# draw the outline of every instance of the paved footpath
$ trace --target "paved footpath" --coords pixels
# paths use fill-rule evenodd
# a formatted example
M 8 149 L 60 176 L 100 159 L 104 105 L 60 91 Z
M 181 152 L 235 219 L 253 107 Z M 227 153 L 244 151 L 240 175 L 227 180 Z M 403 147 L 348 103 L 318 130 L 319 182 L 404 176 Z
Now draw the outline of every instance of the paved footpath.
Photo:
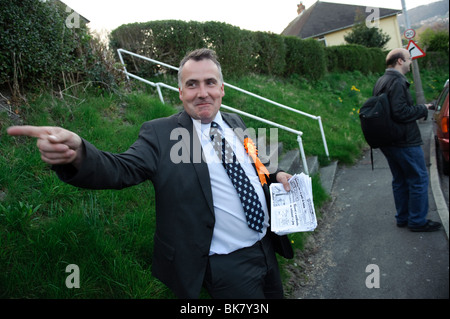
M 372 172 L 369 151 L 356 165 L 349 167 L 340 167 L 337 171 L 331 195 L 333 200 L 324 211 L 317 230 L 308 242 L 307 249 L 299 262 L 303 269 L 295 291 L 290 298 L 311 299 L 381 299 L 434 299 L 449 298 L 449 245 L 445 230 L 428 233 L 414 233 L 405 228 L 396 228 L 394 202 L 391 187 L 392 177 L 386 160 L 379 150 L 374 150 L 374 168 Z M 428 164 L 430 159 L 429 147 L 431 132 L 431 120 L 419 123 L 425 143 L 424 148 Z M 428 218 L 441 222 L 430 186 L 429 191 L 430 208 Z

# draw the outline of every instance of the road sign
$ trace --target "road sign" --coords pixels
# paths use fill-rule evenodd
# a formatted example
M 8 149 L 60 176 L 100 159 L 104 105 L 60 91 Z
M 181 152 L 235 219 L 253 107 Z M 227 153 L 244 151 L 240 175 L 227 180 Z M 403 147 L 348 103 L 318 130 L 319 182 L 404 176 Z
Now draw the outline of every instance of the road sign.
M 414 38 L 416 34 L 415 30 L 413 29 L 407 29 L 404 33 L 405 38 L 410 39 Z
M 412 40 L 410 40 L 406 49 L 409 51 L 412 58 L 412 59 L 416 59 L 418 58 L 423 57 L 427 54 Z

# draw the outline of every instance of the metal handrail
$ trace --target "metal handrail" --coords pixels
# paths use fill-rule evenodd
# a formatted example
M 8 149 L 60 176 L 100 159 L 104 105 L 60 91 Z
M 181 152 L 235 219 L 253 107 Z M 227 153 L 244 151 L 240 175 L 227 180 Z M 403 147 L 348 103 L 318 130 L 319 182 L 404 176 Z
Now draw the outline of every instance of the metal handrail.
M 225 86 L 232 88 L 243 93 L 254 97 L 284 109 L 297 113 L 310 118 L 318 121 L 323 143 L 324 145 L 325 152 L 328 158 L 329 158 L 329 153 L 324 131 L 321 118 L 320 116 L 316 116 L 293 108 L 279 103 L 258 95 L 227 83 L 225 83 Z
M 161 82 L 155 83 L 128 72 L 127 70 L 121 53 L 125 53 L 162 66 L 178 71 L 179 68 L 170 65 L 129 51 L 120 48 L 117 51 L 121 62 L 124 68 L 124 72 L 128 79 L 131 77 L 150 85 L 156 88 L 161 102 L 164 103 L 164 101 L 161 90 L 161 87 L 169 89 L 173 91 L 178 92 L 179 89 Z M 284 130 L 297 135 L 297 140 L 304 169 L 306 174 L 309 175 L 309 171 L 303 146 L 302 138 L 303 132 L 282 125 L 234 108 L 222 104 L 221 107 L 242 115 L 259 121 Z M 227 83 L 223 85 L 272 104 L 285 109 L 289 110 L 316 120 L 318 120 L 326 154 L 329 159 L 329 154 L 326 140 L 322 124 L 321 117 L 312 115 L 273 101 L 248 91 L 242 89 Z

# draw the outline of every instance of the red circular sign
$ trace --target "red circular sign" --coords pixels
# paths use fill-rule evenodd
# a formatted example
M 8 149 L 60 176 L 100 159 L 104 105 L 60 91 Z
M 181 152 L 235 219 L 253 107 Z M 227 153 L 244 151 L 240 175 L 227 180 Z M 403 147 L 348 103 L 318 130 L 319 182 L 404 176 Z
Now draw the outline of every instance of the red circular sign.
M 413 29 L 407 29 L 404 33 L 405 38 L 410 39 L 414 38 L 416 33 L 415 34 L 415 30 Z

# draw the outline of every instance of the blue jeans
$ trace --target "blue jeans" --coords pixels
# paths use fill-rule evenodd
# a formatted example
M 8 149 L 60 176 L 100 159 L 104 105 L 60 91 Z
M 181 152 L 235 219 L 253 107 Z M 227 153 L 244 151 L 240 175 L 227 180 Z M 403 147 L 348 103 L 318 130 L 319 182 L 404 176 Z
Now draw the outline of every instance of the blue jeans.
M 395 203 L 397 212 L 396 216 L 397 224 L 408 224 L 408 226 L 421 226 L 427 223 L 426 217 L 428 213 L 428 186 L 429 180 L 428 173 L 425 162 L 424 153 L 421 146 L 403 148 L 397 147 L 382 147 L 381 150 L 387 160 L 393 176 L 392 185 Z

